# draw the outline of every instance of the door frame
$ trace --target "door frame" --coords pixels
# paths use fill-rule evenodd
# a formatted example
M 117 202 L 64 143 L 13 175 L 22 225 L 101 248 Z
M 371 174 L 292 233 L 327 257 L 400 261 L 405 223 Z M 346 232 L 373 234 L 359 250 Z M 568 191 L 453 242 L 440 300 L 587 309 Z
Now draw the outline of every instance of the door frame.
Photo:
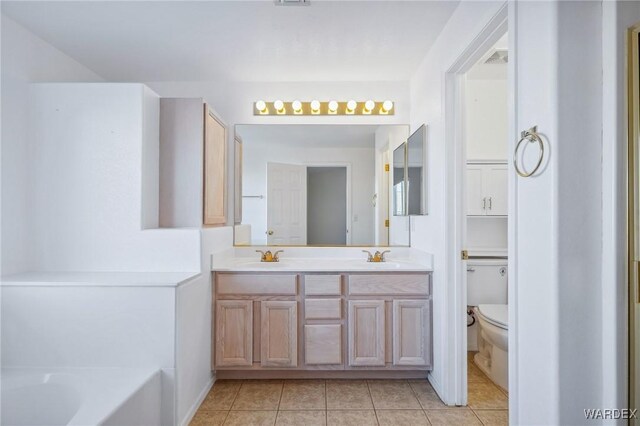
M 449 377 L 449 383 L 452 387 L 456 405 L 467 405 L 467 383 L 466 260 L 462 259 L 461 252 L 465 249 L 466 227 L 466 154 L 464 132 L 464 86 L 465 75 L 476 62 L 507 32 L 510 11 L 507 1 L 496 14 L 462 52 L 445 73 L 444 79 L 445 83 L 444 108 L 446 160 L 446 203 L 445 207 L 446 235 L 445 244 L 449 281 L 454 284 L 448 287 L 446 297 L 447 305 L 444 322 L 448 324 L 446 332 L 453 338 L 448 340 L 448 351 L 452 365 L 444 367 Z M 508 287 L 510 307 L 516 305 L 510 302 L 515 295 L 515 274 L 511 273 L 513 266 L 512 252 L 514 233 L 514 192 L 512 166 L 509 165 L 509 209 L 509 271 L 510 278 Z M 515 97 L 514 73 L 515 67 L 511 59 L 508 64 L 509 110 L 509 135 L 515 134 L 514 120 Z M 509 310 L 509 381 L 515 380 L 516 365 L 514 361 L 516 350 L 512 351 L 516 341 L 513 336 L 515 328 L 512 321 L 514 309 Z M 515 419 L 517 396 L 510 392 L 510 417 Z M 513 52 L 514 43 L 511 36 L 509 42 L 509 53 Z M 516 386 L 510 386 L 510 390 L 516 390 Z
M 348 228 L 346 235 L 346 244 L 347 246 L 351 245 L 352 237 L 351 239 L 353 225 L 352 220 L 352 193 L 351 189 L 352 185 L 351 163 L 345 162 L 306 162 L 301 164 L 307 168 L 312 167 L 346 167 L 346 224 Z

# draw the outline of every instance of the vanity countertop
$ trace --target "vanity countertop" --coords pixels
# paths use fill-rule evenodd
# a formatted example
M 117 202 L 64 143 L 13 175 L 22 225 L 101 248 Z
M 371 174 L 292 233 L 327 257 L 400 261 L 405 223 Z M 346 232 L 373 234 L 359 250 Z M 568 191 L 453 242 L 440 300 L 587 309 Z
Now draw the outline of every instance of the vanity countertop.
M 262 262 L 258 259 L 245 257 L 230 257 L 213 264 L 212 270 L 218 272 L 343 272 L 432 272 L 432 266 L 426 262 L 422 263 L 412 259 L 389 259 L 384 262 L 369 262 L 361 258 L 284 258 L 277 262 Z

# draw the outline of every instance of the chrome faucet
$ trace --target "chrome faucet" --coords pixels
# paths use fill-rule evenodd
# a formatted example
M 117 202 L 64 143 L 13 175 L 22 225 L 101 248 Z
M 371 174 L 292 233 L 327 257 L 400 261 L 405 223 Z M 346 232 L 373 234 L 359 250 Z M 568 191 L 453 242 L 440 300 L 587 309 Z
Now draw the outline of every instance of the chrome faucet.
M 366 250 L 362 250 L 362 252 L 364 252 L 368 254 L 367 262 L 375 262 L 373 263 L 381 262 L 385 262 L 385 257 L 384 257 L 386 253 L 390 253 L 390 250 L 386 250 L 382 252 L 378 251 L 377 251 L 373 254 L 370 252 Z
M 273 253 L 269 250 L 265 251 L 259 250 L 255 251 L 261 253 L 261 262 L 279 262 L 279 253 L 283 253 L 283 250 L 279 250 L 274 253 Z

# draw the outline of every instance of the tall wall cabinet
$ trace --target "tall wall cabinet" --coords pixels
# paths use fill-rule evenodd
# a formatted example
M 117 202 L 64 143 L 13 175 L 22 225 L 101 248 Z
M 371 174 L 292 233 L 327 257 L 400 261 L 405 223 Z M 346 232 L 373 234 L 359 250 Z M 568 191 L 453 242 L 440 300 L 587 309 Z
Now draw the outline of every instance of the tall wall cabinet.
M 161 98 L 160 103 L 160 227 L 197 227 L 203 225 L 226 225 L 226 162 L 227 128 L 218 115 L 200 98 Z

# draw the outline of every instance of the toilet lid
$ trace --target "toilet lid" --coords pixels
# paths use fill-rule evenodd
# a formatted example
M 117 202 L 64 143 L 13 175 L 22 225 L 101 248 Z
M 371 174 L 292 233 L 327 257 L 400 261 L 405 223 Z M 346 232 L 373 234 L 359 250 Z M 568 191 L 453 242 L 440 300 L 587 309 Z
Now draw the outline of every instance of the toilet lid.
M 478 306 L 480 314 L 488 320 L 496 325 L 501 327 L 507 329 L 508 325 L 508 308 L 506 304 L 482 304 Z

